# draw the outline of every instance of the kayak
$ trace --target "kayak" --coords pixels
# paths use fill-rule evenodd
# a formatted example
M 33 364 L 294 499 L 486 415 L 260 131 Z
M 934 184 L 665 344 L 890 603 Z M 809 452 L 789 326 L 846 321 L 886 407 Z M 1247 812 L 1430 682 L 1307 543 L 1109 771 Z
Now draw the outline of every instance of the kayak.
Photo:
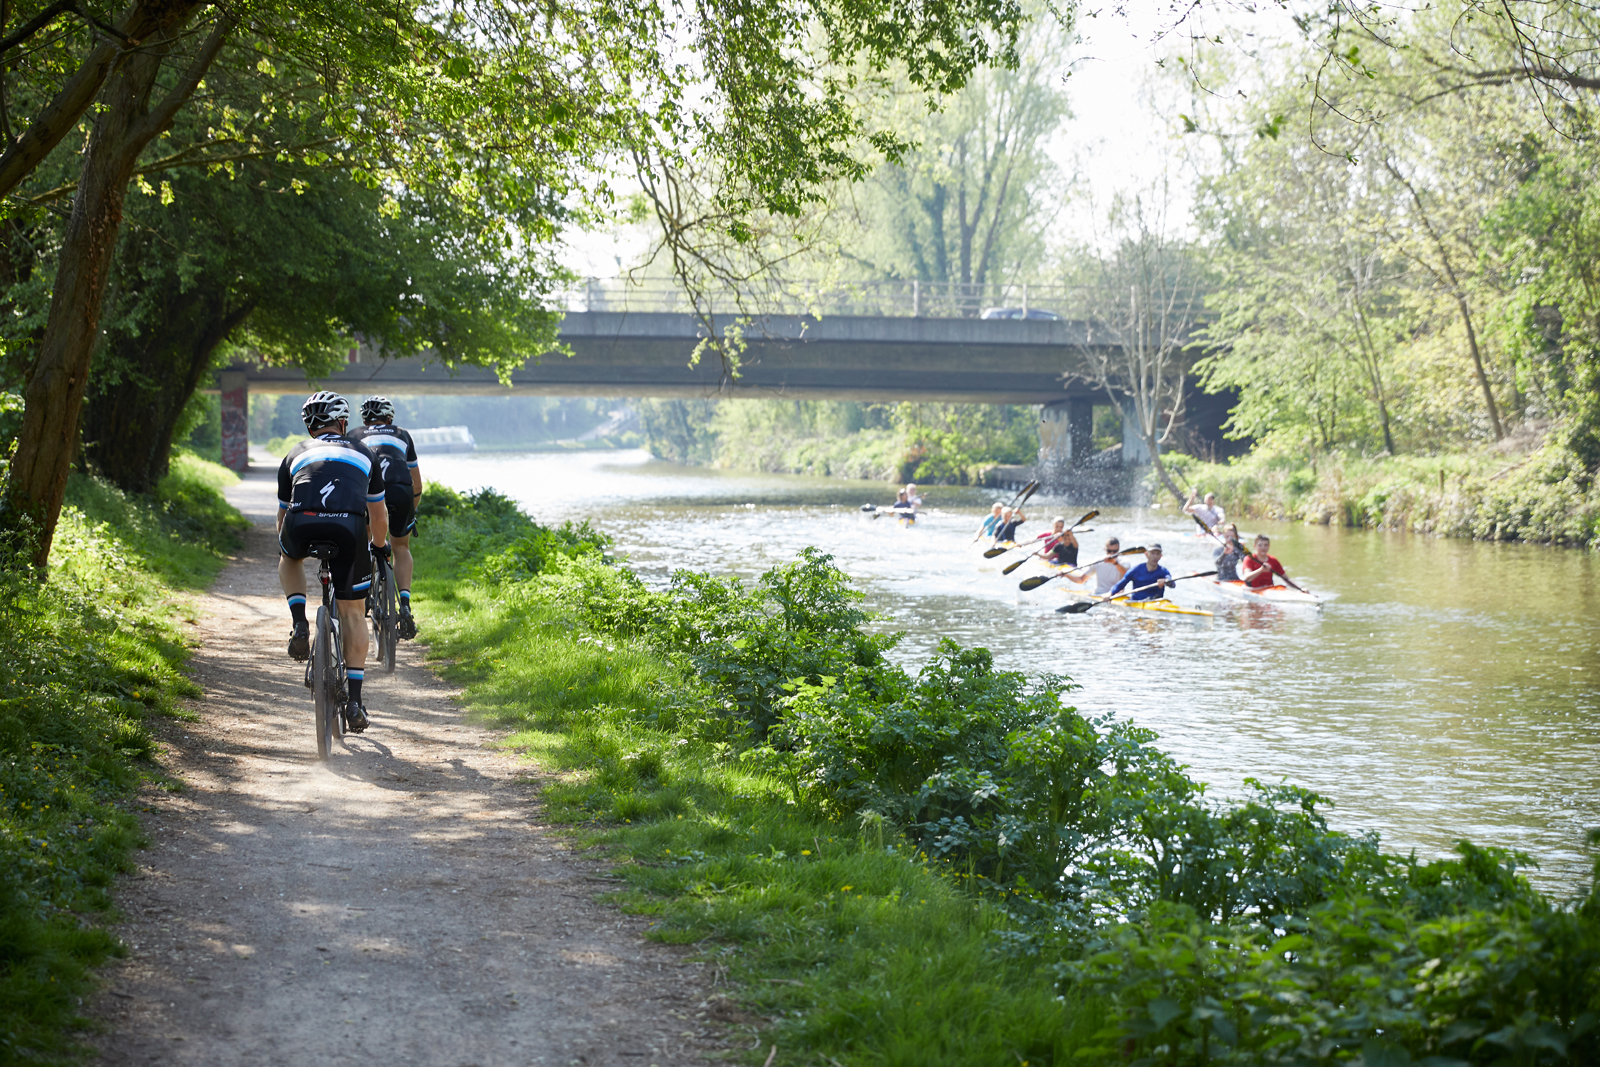
M 1311 593 L 1299 591 L 1283 585 L 1273 585 L 1260 590 L 1251 589 L 1242 581 L 1213 581 L 1212 586 L 1220 594 L 1243 601 L 1258 601 L 1281 604 L 1295 604 L 1308 606 L 1321 607 L 1324 602 L 1323 598 Z
M 1160 599 L 1137 601 L 1126 599 L 1115 600 L 1108 603 L 1100 610 L 1111 609 L 1161 615 L 1174 615 L 1209 618 L 1215 613 L 1206 610 L 1186 607 L 1173 601 L 1162 598 Z M 1101 599 L 1089 591 L 1068 587 L 1065 592 L 1076 599 Z

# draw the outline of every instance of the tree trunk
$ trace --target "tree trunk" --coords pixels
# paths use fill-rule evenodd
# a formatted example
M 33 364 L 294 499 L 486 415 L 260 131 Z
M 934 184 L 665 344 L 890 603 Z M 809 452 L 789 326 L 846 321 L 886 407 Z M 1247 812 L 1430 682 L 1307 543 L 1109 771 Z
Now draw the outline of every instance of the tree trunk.
M 1465 328 L 1477 380 L 1483 395 L 1493 434 L 1496 441 L 1503 440 L 1504 432 L 1497 406 L 1491 387 L 1488 381 L 1467 301 L 1458 288 L 1456 298 Z
M 142 149 L 169 125 L 178 107 L 192 94 L 235 22 L 224 16 L 159 108 L 150 109 L 150 97 L 170 45 L 199 4 L 172 4 L 160 38 L 127 60 L 107 83 L 91 133 L 71 216 L 62 243 L 47 323 L 26 389 L 23 422 L 7 482 L 1 523 L 25 540 L 18 546 L 41 575 L 46 567 L 78 433 L 79 415 L 99 327 L 102 302 L 120 228 L 126 188 Z
M 84 448 L 94 469 L 123 490 L 134 493 L 150 493 L 167 473 L 177 425 L 208 369 L 215 349 L 248 315 L 254 304 L 227 309 L 223 292 L 190 292 L 169 301 L 160 322 L 151 323 L 144 338 L 121 340 L 108 346 L 92 373 L 85 401 L 83 428 Z

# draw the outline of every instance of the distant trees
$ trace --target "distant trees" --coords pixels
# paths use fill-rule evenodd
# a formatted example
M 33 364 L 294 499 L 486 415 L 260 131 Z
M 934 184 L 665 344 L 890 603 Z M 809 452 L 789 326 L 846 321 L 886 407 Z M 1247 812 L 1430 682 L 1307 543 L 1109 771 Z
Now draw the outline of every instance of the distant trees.
M 1342 23 L 1343 55 L 1330 58 L 1328 20 L 1306 23 L 1316 48 L 1271 54 L 1260 70 L 1268 85 L 1226 118 L 1193 123 L 1220 135 L 1225 164 L 1203 182 L 1201 229 L 1215 249 L 1220 270 L 1207 336 L 1214 347 L 1199 368 L 1209 386 L 1239 389 L 1234 429 L 1294 449 L 1429 450 L 1503 438 L 1524 420 L 1559 421 L 1572 442 L 1595 442 L 1600 427 L 1593 354 L 1600 350 L 1594 271 L 1597 231 L 1591 220 L 1600 150 L 1593 43 L 1562 36 L 1589 18 L 1569 3 L 1535 3 L 1492 9 L 1460 3 L 1393 17 L 1379 26 L 1361 19 Z M 1591 469 L 1600 466 L 1600 445 L 1584 444 Z
M 1047 151 L 1051 136 L 1070 115 L 1065 84 L 1066 30 L 1047 14 L 1029 25 L 1018 46 L 1020 61 L 1016 69 L 992 68 L 981 71 L 939 110 L 930 112 L 915 93 L 900 97 L 894 126 L 911 146 L 902 157 L 879 167 L 856 192 L 855 208 L 843 225 L 844 238 L 829 250 L 843 257 L 842 270 L 857 269 L 861 275 L 980 287 L 1036 272 L 1045 252 L 1045 231 L 1065 195 L 1063 177 Z

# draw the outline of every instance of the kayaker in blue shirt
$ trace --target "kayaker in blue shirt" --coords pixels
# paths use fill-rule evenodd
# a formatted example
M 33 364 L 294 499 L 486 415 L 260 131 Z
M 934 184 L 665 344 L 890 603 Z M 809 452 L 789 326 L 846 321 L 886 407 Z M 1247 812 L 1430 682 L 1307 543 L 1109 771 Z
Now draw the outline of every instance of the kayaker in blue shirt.
M 1145 561 L 1129 570 L 1108 593 L 1108 597 L 1114 597 L 1127 587 L 1137 590 L 1130 599 L 1141 601 L 1163 598 L 1166 585 L 1174 579 L 1170 572 L 1160 564 L 1163 549 L 1158 543 L 1147 547 Z

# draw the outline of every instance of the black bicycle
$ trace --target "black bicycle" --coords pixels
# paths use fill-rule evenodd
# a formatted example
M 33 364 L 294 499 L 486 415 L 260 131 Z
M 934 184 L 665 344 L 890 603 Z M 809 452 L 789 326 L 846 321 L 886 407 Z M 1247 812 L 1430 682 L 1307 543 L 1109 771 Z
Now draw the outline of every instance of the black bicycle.
M 348 698 L 348 689 L 341 630 L 334 594 L 333 578 L 329 562 L 338 555 L 338 545 L 315 541 L 309 547 L 309 553 L 320 560 L 319 577 L 321 585 L 321 600 L 312 637 L 311 655 L 307 663 L 305 685 L 313 691 L 318 759 L 329 759 L 335 739 L 342 737 L 344 730 L 343 711 Z
M 396 663 L 398 609 L 392 569 L 386 559 L 378 553 L 373 553 L 373 578 L 366 601 L 366 609 L 370 622 L 376 659 L 386 673 L 393 673 Z

